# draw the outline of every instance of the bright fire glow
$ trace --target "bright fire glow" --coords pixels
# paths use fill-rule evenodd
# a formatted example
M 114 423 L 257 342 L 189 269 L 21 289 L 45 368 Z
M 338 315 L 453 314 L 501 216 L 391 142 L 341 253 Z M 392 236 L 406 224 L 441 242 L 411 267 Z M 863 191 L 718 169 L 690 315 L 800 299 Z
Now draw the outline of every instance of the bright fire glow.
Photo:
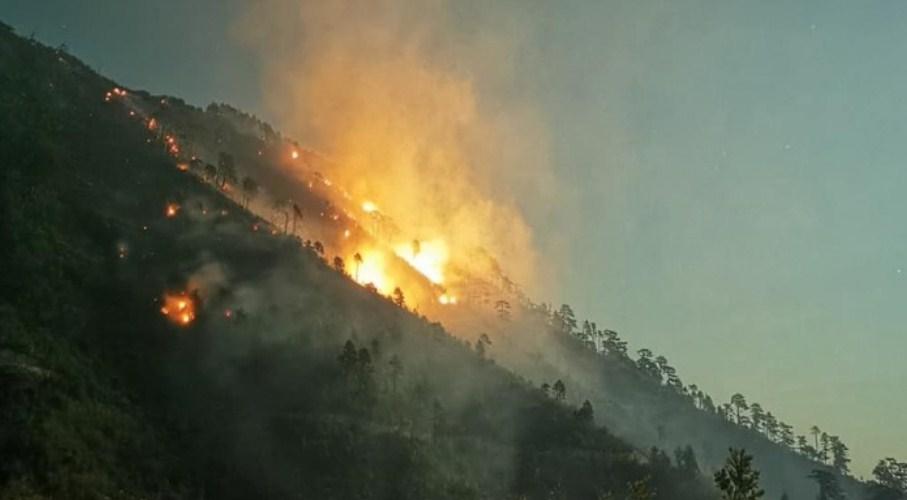
M 347 261 L 352 265 L 348 267 L 348 271 L 360 285 L 364 285 L 372 284 L 381 294 L 388 294 L 392 292 L 395 286 L 390 280 L 385 271 L 385 254 L 379 250 L 372 250 L 368 250 L 359 252 L 362 258 L 361 263 L 357 262 L 355 258 L 351 256 Z
M 369 201 L 365 201 L 362 205 L 362 210 L 367 213 L 372 213 L 377 211 L 378 209 L 374 202 Z
M 162 314 L 166 316 L 173 322 L 179 325 L 185 326 L 191 323 L 196 317 L 196 306 L 192 298 L 184 292 L 177 294 L 164 294 L 164 304 L 160 310 Z
M 418 248 L 411 242 L 396 245 L 394 248 L 395 253 L 432 282 L 436 284 L 441 284 L 444 280 L 444 267 L 448 260 L 448 251 L 446 246 L 443 241 L 439 240 L 419 242 Z
M 438 299 L 440 304 L 445 305 L 453 305 L 457 304 L 457 298 L 454 296 L 446 294 L 442 294 Z
M 176 216 L 180 209 L 179 205 L 174 203 L 170 203 L 169 205 L 168 203 L 165 209 L 165 213 L 168 218 L 171 218 Z
M 299 153 L 297 150 L 293 150 L 291 153 L 291 157 L 294 161 L 295 160 L 299 158 Z

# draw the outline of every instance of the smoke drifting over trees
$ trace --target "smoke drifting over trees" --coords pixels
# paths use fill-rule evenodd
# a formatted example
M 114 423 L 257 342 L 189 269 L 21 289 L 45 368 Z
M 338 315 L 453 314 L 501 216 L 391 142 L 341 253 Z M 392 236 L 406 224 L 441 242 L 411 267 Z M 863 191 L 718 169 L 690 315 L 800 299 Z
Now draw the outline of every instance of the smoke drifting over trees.
M 503 263 L 516 281 L 530 288 L 541 282 L 531 232 L 521 213 L 517 192 L 540 204 L 557 186 L 547 162 L 547 135 L 531 104 L 520 96 L 513 72 L 518 56 L 521 32 L 529 27 L 521 20 L 478 5 L 447 1 L 409 2 L 390 0 L 352 4 L 338 1 L 308 2 L 269 0 L 257 3 L 236 23 L 235 32 L 260 54 L 264 68 L 262 82 L 264 101 L 286 131 L 323 153 L 331 160 L 331 175 L 349 188 L 353 196 L 372 200 L 418 239 L 445 238 L 462 266 L 478 265 L 466 257 L 482 247 Z

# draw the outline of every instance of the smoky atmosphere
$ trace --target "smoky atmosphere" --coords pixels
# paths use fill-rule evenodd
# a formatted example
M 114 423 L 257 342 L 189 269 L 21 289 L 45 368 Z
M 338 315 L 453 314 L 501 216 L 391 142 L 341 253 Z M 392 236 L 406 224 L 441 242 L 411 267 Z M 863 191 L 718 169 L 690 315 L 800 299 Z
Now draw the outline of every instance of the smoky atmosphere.
M 907 500 L 907 187 L 907 79 L 901 49 L 907 42 L 907 4 L 893 2 L 796 1 L 284 0 L 0 1 L 0 499 L 126 499 Z

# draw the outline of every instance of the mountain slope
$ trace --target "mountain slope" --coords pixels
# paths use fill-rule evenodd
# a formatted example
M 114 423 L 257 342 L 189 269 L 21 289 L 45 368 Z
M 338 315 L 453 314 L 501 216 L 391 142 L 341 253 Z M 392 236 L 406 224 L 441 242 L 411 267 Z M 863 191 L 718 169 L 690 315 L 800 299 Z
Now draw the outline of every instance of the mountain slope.
M 121 109 L 103 100 L 114 85 L 67 54 L 18 37 L 3 26 L 0 37 L 0 195 L 2 199 L 0 257 L 5 269 L 0 278 L 0 430 L 0 498 L 578 498 L 621 497 L 645 484 L 662 498 L 712 498 L 716 493 L 690 462 L 677 469 L 660 453 L 643 454 L 595 424 L 591 407 L 577 408 L 551 397 L 449 335 L 442 327 L 413 314 L 328 266 L 316 250 L 294 238 L 258 229 L 271 226 L 201 179 L 175 167 L 173 158 Z

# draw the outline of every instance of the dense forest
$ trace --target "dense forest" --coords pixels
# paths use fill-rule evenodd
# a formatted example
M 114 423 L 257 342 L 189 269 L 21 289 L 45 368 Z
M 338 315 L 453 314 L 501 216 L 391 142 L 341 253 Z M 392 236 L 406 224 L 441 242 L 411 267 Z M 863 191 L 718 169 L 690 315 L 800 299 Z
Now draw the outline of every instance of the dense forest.
M 238 175 L 234 163 L 250 155 L 228 149 L 284 139 L 268 125 L 226 105 L 214 105 L 194 116 L 216 116 L 230 123 L 188 171 L 174 167 L 174 148 L 160 133 L 153 137 L 106 97 L 117 87 L 60 48 L 47 48 L 0 25 L 0 228 L 0 262 L 0 489 L 0 498 L 719 498 L 757 498 L 764 494 L 833 499 L 856 495 L 879 500 L 903 498 L 907 489 L 907 464 L 886 458 L 875 468 L 873 481 L 863 484 L 849 477 L 847 447 L 840 438 L 815 428 L 800 436 L 769 411 L 738 394 L 722 404 L 681 379 L 665 358 L 641 348 L 635 361 L 618 333 L 576 320 L 570 308 L 497 300 L 488 314 L 496 329 L 544 331 L 535 337 L 486 335 L 482 329 L 458 336 L 409 309 L 403 289 L 387 297 L 350 281 L 351 264 L 325 252 L 321 241 L 297 237 L 290 204 L 279 204 L 271 221 L 249 209 L 249 198 L 261 198 L 267 174 Z M 786 489 L 780 467 L 808 486 Z M 239 195 L 225 196 L 224 186 L 239 185 Z

